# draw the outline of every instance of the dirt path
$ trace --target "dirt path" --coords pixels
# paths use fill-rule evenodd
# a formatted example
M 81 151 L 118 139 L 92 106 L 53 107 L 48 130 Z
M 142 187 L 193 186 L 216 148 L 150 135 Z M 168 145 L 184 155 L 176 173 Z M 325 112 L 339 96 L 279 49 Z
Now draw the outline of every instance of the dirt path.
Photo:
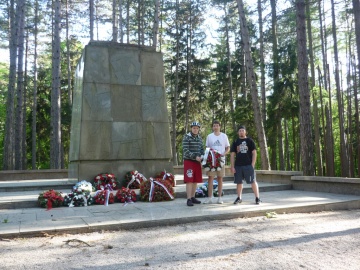
M 0 239 L 0 269 L 126 269 L 237 269 L 241 270 L 258 269 L 360 269 L 360 210 L 301 214 L 282 214 L 271 217 L 261 217 L 194 223 L 176 226 L 128 231 L 106 232 L 72 235 L 50 236 L 37 238 L 15 239 Z

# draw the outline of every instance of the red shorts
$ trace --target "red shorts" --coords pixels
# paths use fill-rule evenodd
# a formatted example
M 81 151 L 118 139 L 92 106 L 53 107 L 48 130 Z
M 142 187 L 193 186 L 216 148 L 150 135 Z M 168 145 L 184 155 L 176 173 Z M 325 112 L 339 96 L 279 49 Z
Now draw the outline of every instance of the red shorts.
M 202 170 L 201 163 L 197 161 L 188 160 L 184 160 L 184 183 L 201 183 L 203 182 L 202 175 Z

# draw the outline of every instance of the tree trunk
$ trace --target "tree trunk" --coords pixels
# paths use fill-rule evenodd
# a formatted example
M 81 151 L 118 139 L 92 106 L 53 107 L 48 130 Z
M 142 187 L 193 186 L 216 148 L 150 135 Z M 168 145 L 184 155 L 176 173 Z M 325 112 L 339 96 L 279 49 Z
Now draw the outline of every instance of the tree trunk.
M 352 95 L 351 91 L 352 87 L 351 79 L 352 75 L 352 56 L 351 58 L 352 52 L 352 35 L 349 35 L 347 44 L 348 50 L 347 59 L 349 59 L 348 63 L 347 76 L 346 75 L 347 81 L 347 111 L 348 119 L 347 124 L 348 126 L 347 141 L 352 142 L 354 141 L 353 124 L 352 126 L 353 121 L 352 108 Z M 349 161 L 349 168 L 350 172 L 349 177 L 353 178 L 355 172 L 354 163 L 353 146 L 350 142 L 348 145 Z M 349 23 L 348 26 L 347 32 L 348 32 L 352 31 L 348 28 L 350 28 Z M 348 24 L 348 19 L 347 22 Z
M 117 6 L 117 0 L 113 0 L 112 3 L 112 40 L 113 42 L 117 42 L 118 38 L 118 27 Z
M 262 7 L 261 0 L 258 0 L 258 6 L 259 26 L 259 41 L 260 47 L 259 56 L 260 60 L 261 86 L 261 98 L 263 123 L 267 122 L 266 121 L 266 99 L 265 78 L 265 70 L 264 49 L 263 24 L 262 11 Z
M 325 157 L 325 161 L 326 167 L 324 170 L 324 165 L 322 165 L 322 170 L 321 175 L 326 175 L 326 171 L 328 167 L 327 161 L 329 160 L 327 156 L 328 151 L 328 147 L 326 137 L 326 131 L 325 116 L 323 100 L 322 85 L 322 76 L 321 74 L 320 67 L 318 67 L 318 77 L 319 83 L 318 81 L 319 89 L 319 94 L 321 113 L 321 121 L 324 133 L 323 142 L 323 156 Z
M 72 82 L 71 77 L 72 73 L 71 68 L 70 49 L 69 29 L 69 1 L 71 0 L 66 0 L 66 15 L 65 13 L 66 21 L 66 41 L 67 55 L 66 53 L 67 59 L 67 69 L 68 93 L 68 102 L 71 107 L 72 103 Z
M 35 8 L 34 29 L 34 82 L 32 112 L 32 152 L 32 169 L 35 170 L 36 168 L 37 146 L 37 142 L 36 131 L 37 127 L 36 123 L 37 115 L 37 78 L 38 74 L 37 67 L 37 56 L 38 34 L 38 21 L 39 23 L 38 9 L 39 5 L 37 0 L 35 2 Z
M 319 0 L 318 3 L 320 29 L 321 51 L 322 51 L 323 77 L 325 91 L 329 94 L 329 100 L 328 104 L 331 112 L 331 90 L 329 84 L 328 68 L 327 59 L 327 43 L 324 37 L 324 33 L 326 33 L 326 29 L 323 26 L 323 14 L 321 5 L 322 1 Z M 332 127 L 332 119 L 327 119 L 325 114 L 327 125 L 328 126 L 324 126 L 325 140 L 326 152 L 325 150 L 326 176 L 335 176 L 334 165 L 334 147 L 332 133 L 332 129 L 329 129 L 328 123 Z M 323 114 L 324 112 L 324 107 L 322 106 Z M 329 170 L 332 169 L 332 171 Z M 322 98 L 321 101 L 322 103 Z M 330 143 L 332 144 L 327 144 Z
M 155 0 L 155 16 L 154 20 L 153 35 L 153 47 L 156 48 L 157 46 L 158 35 L 159 29 L 159 10 L 160 4 L 159 0 Z
M 192 46 L 192 16 L 191 7 L 190 5 L 189 23 L 188 21 L 187 32 L 187 41 L 188 39 L 187 46 L 187 53 L 186 57 L 187 61 L 187 83 L 186 94 L 185 115 L 185 129 L 186 133 L 188 131 L 190 106 L 189 106 L 191 87 L 191 80 L 192 64 L 191 66 L 192 60 L 191 56 Z
M 360 0 L 353 0 L 353 8 L 355 23 L 356 46 L 357 50 L 357 69 L 355 72 L 355 83 L 360 77 Z M 358 178 L 360 175 L 360 139 L 359 108 L 359 102 L 358 93 L 357 88 L 358 90 L 358 84 L 354 85 L 355 118 L 356 128 L 356 134 L 357 134 L 356 138 L 357 152 L 356 150 L 357 158 Z
M 237 131 L 235 119 L 235 115 L 233 90 L 232 79 L 231 56 L 229 40 L 229 30 L 228 23 L 227 5 L 228 4 L 224 3 L 225 23 L 225 33 L 226 39 L 227 59 L 228 84 L 229 90 L 229 103 L 231 115 L 232 125 L 233 131 L 235 132 Z
M 340 86 L 339 65 L 338 53 L 337 42 L 336 26 L 335 15 L 335 11 L 334 2 L 335 1 L 331 0 L 332 20 L 332 31 L 334 44 L 335 76 L 336 90 L 337 96 L 339 120 L 340 135 L 340 140 L 341 174 L 342 177 L 349 177 L 350 173 L 347 146 L 345 130 L 344 125 L 345 122 L 344 117 L 344 107 L 341 94 Z
M 89 19 L 90 23 L 90 41 L 93 41 L 94 39 L 94 0 L 89 0 L 90 17 Z
M 61 110 L 60 87 L 60 35 L 61 13 L 61 0 L 54 0 L 54 32 L 53 36 L 52 57 L 52 80 L 51 103 L 51 140 L 50 147 L 51 145 L 50 161 L 50 165 L 52 169 L 60 169 L 62 163 L 61 156 Z
M 289 146 L 290 144 L 289 140 L 289 136 L 287 120 L 284 121 L 285 140 L 285 144 L 286 162 L 286 169 L 287 171 L 291 171 L 292 169 L 291 164 L 290 151 Z
M 141 45 L 141 2 L 143 1 L 139 0 L 137 2 L 138 5 L 137 10 L 137 22 L 138 38 L 138 45 Z
M 255 126 L 257 131 L 261 155 L 261 168 L 264 170 L 270 170 L 269 156 L 268 152 L 265 132 L 262 120 L 261 110 L 258 99 L 256 80 L 250 48 L 250 43 L 247 25 L 243 4 L 243 0 L 237 0 L 239 17 L 240 24 L 241 30 L 241 36 L 243 41 L 245 57 L 246 61 L 246 65 L 248 80 L 251 88 L 252 102 L 254 113 Z
M 29 44 L 29 30 L 27 30 L 25 36 L 25 63 L 24 68 L 24 82 L 23 101 L 24 99 L 23 105 L 24 103 L 23 110 L 23 123 L 22 121 L 23 129 L 23 133 L 22 138 L 23 136 L 22 145 L 22 158 L 23 170 L 27 169 L 27 157 L 26 153 L 27 153 L 26 145 L 27 141 L 26 142 L 27 133 L 26 129 L 27 123 L 26 119 L 27 111 L 27 99 L 28 79 L 27 81 L 28 75 L 28 69 L 27 71 L 28 64 Z
M 306 0 L 307 26 L 309 53 L 309 57 L 311 70 L 311 74 L 310 83 L 311 81 L 310 89 L 312 93 L 313 99 L 313 112 L 314 120 L 313 118 L 314 124 L 315 141 L 316 161 L 317 175 L 322 176 L 322 158 L 321 151 L 320 134 L 319 117 L 317 100 L 318 100 L 314 89 L 315 85 L 315 70 L 313 50 L 312 29 L 311 24 L 310 1 Z
M 277 122 L 277 126 L 278 142 L 279 160 L 279 169 L 281 170 L 285 170 L 285 166 L 284 149 L 283 141 L 282 126 L 282 118 L 278 118 L 280 119 Z
M 17 12 L 16 16 L 19 23 L 18 30 L 18 56 L 17 79 L 17 102 L 16 106 L 15 127 L 15 170 L 20 170 L 24 169 L 23 162 L 23 140 L 26 138 L 23 138 L 23 122 L 24 98 L 24 61 L 24 52 L 25 30 L 25 0 L 19 0 L 17 4 Z
M 179 80 L 179 37 L 180 39 L 179 32 L 179 23 L 178 18 L 179 14 L 179 0 L 177 0 L 176 3 L 176 20 L 175 24 L 176 30 L 176 56 L 175 63 L 176 61 L 175 74 L 175 83 L 173 96 L 172 109 L 172 147 L 173 165 L 177 165 L 178 164 L 177 153 L 176 145 L 177 131 L 176 127 L 177 125 L 177 102 L 178 98 Z
M 119 2 L 119 31 L 120 39 L 120 43 L 123 43 L 123 38 L 124 34 L 123 29 L 123 18 L 122 14 L 123 12 L 122 5 L 123 7 L 123 2 L 122 0 L 118 0 Z
M 301 149 L 300 147 L 301 155 L 302 171 L 305 176 L 314 174 L 313 159 L 313 150 L 312 135 L 311 122 L 310 99 L 310 94 L 308 82 L 308 63 L 306 42 L 305 7 L 305 0 L 296 0 L 296 6 L 297 38 L 298 46 L 297 44 L 298 58 L 298 78 L 300 102 L 300 141 Z
M 14 0 L 11 0 L 10 3 L 9 18 L 10 16 L 10 34 L 9 43 L 10 57 L 9 78 L 7 95 L 6 104 L 6 112 L 5 129 L 4 142 L 3 165 L 3 170 L 10 170 L 14 169 L 14 150 L 13 152 L 14 140 L 13 136 L 14 132 L 14 101 L 15 89 L 16 73 L 17 51 L 17 34 L 18 36 L 17 27 L 18 23 L 16 22 L 15 13 L 15 5 Z
M 126 11 L 126 26 L 127 24 L 126 30 L 127 44 L 131 43 L 130 42 L 130 0 L 127 0 Z
M 278 43 L 277 36 L 278 38 L 277 31 L 277 25 L 276 0 L 270 0 L 271 10 L 271 17 L 272 25 L 271 23 L 272 39 L 272 54 L 273 76 L 273 93 L 279 93 L 279 70 Z M 276 145 L 277 143 L 278 149 L 279 170 L 284 170 L 284 160 L 283 149 L 282 134 L 282 130 L 281 119 L 282 121 L 281 113 L 278 109 L 275 114 L 275 119 L 276 128 L 274 128 L 274 136 L 270 136 L 269 139 L 270 141 L 273 140 L 272 144 Z M 274 152 L 275 158 L 276 160 L 276 152 Z M 276 143 L 276 139 L 278 142 Z

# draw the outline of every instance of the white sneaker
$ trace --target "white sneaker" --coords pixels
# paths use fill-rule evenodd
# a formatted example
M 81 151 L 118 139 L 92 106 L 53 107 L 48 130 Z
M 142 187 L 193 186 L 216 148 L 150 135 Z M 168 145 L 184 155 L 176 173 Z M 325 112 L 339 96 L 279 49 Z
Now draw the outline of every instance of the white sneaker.
M 212 198 L 208 198 L 202 203 L 205 204 L 212 204 L 213 203 Z
M 221 198 L 222 197 L 218 197 L 217 203 L 219 204 L 223 204 L 223 202 Z

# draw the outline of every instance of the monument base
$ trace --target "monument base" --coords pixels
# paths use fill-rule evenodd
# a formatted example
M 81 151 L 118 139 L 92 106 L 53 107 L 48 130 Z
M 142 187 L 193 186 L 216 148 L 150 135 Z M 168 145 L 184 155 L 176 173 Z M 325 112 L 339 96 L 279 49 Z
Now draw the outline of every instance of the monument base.
M 89 181 L 93 181 L 95 176 L 101 173 L 110 173 L 114 174 L 116 178 L 121 182 L 124 178 L 125 174 L 130 171 L 137 170 L 147 178 L 152 177 L 164 170 L 168 172 L 173 174 L 173 168 L 172 163 L 168 161 L 156 160 L 123 160 L 119 161 L 88 161 L 74 162 L 70 163 L 68 169 L 69 179 L 77 179 L 78 181 L 85 180 Z M 78 177 L 81 176 L 81 179 Z

